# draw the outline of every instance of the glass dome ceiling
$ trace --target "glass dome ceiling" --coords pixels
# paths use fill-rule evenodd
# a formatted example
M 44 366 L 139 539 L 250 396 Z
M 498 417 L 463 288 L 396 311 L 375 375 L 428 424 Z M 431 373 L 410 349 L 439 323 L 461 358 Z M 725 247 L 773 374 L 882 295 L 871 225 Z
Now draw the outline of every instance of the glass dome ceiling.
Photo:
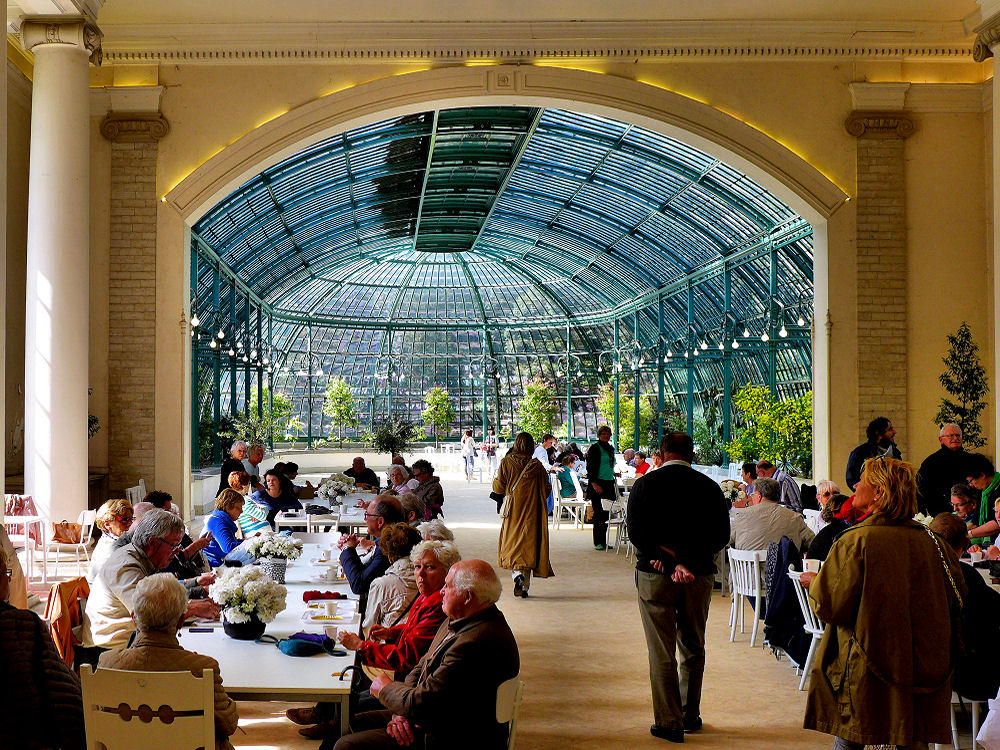
M 205 327 L 225 333 L 225 345 L 211 351 L 198 334 L 199 366 L 221 356 L 231 382 L 212 386 L 232 409 L 254 379 L 275 378 L 275 387 L 304 400 L 304 412 L 322 425 L 317 398 L 331 373 L 346 378 L 361 401 L 378 393 L 378 378 L 398 369 L 397 401 L 387 407 L 417 416 L 425 385 L 437 383 L 477 404 L 474 358 L 495 357 L 497 412 L 511 413 L 524 381 L 534 375 L 558 379 L 570 352 L 580 374 L 568 387 L 575 409 L 586 410 L 608 366 L 642 357 L 649 369 L 639 368 L 642 392 L 656 391 L 661 361 L 668 396 L 722 382 L 723 359 L 730 360 L 734 382 L 772 382 L 779 390 L 804 391 L 809 385 L 813 229 L 778 198 L 732 167 L 678 140 L 624 122 L 562 110 L 515 107 L 478 107 L 427 112 L 380 121 L 321 141 L 256 175 L 204 215 L 194 228 L 193 305 Z M 680 359 L 680 353 L 709 341 L 696 367 Z M 405 373 L 385 357 L 406 353 Z M 325 381 L 307 393 L 320 369 Z

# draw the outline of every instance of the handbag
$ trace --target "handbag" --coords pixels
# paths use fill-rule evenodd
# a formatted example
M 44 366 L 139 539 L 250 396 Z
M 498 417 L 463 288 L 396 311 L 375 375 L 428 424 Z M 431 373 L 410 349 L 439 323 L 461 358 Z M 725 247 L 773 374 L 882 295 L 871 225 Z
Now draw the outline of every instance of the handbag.
M 53 530 L 52 541 L 65 544 L 80 544 L 82 537 L 82 525 L 78 523 L 69 522 L 64 519 L 62 522 L 53 522 Z
M 525 465 L 512 486 L 508 490 L 498 511 L 502 519 L 508 517 L 510 510 L 511 498 L 513 494 L 514 490 L 529 467 L 532 461 L 537 459 L 530 459 Z

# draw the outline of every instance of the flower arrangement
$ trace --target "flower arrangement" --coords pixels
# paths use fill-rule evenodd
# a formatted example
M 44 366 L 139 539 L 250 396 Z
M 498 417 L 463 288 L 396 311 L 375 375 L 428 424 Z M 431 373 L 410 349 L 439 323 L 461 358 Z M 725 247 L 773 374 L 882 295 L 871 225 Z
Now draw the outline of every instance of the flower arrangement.
M 913 520 L 921 524 L 926 527 L 929 527 L 934 517 L 923 514 L 924 513 L 919 512 L 913 516 Z
M 209 597 L 221 606 L 227 622 L 240 624 L 249 622 L 254 616 L 263 623 L 270 623 L 286 606 L 286 587 L 276 583 L 255 565 L 238 568 L 224 568 L 214 584 L 209 587 Z
M 740 481 L 731 479 L 721 480 L 720 485 L 727 500 L 731 504 L 745 501 L 747 496 Z
M 252 537 L 245 545 L 245 549 L 256 558 L 280 558 L 292 560 L 296 559 L 302 554 L 303 546 L 302 542 L 286 535 L 271 532 Z
M 335 473 L 322 480 L 318 486 L 316 492 L 316 496 L 330 501 L 334 501 L 339 497 L 347 494 L 353 491 L 355 486 L 355 482 L 354 478 L 348 477 L 341 473 Z

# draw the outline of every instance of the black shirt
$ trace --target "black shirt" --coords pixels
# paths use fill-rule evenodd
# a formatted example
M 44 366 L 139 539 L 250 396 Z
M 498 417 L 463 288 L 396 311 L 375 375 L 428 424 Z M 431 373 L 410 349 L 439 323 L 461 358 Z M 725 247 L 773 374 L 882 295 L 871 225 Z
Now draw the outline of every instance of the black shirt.
M 380 489 L 380 481 L 378 476 L 370 467 L 366 467 L 359 475 L 355 473 L 353 466 L 344 472 L 345 476 L 355 479 L 356 484 L 360 483 L 369 485 Z

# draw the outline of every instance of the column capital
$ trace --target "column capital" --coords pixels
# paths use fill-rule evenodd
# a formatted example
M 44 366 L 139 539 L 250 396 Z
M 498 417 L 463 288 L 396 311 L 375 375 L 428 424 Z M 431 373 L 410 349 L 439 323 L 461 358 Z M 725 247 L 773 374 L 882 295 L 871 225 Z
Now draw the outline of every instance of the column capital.
M 848 117 L 845 123 L 845 128 L 849 134 L 858 138 L 865 136 L 872 137 L 893 137 L 904 139 L 911 135 L 915 129 L 914 121 L 908 114 L 901 112 L 854 111 Z
M 982 62 L 994 55 L 994 49 L 1000 42 L 1000 14 L 989 19 L 974 29 L 976 36 L 973 48 L 973 57 L 976 62 Z
M 73 16 L 29 16 L 22 20 L 20 33 L 22 48 L 27 51 L 35 51 L 36 47 L 49 44 L 60 45 L 72 45 L 86 51 L 91 62 L 99 67 L 103 57 L 102 46 L 103 34 L 96 25 L 83 17 Z
M 110 112 L 102 121 L 100 125 L 100 131 L 103 137 L 112 142 L 157 142 L 169 132 L 169 122 L 159 113 L 117 112 Z

